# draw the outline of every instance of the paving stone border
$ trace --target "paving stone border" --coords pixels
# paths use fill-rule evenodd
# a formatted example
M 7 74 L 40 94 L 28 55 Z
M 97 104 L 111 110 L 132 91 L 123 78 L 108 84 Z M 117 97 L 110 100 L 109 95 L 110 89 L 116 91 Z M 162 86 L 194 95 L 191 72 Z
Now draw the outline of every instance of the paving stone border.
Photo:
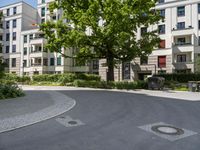
M 76 104 L 76 101 L 73 99 L 61 93 L 54 91 L 49 92 L 45 91 L 44 91 L 45 93 L 50 95 L 55 104 L 45 108 L 33 113 L 27 114 L 22 115 L 4 119 L 2 120 L 0 120 L 0 133 L 13 130 L 27 126 L 43 121 L 54 117 L 62 114 L 68 111 L 73 108 Z M 29 96 L 28 94 L 27 96 Z M 37 97 L 38 99 L 38 96 Z

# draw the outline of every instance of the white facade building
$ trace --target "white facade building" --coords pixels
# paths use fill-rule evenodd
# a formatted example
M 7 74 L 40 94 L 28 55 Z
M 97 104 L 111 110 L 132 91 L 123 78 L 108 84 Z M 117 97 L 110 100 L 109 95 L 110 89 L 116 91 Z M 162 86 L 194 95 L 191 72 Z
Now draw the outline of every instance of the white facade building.
M 158 30 L 158 33 L 161 39 L 160 46 L 159 48 L 154 50 L 151 55 L 148 56 L 148 58 L 137 58 L 131 62 L 124 63 L 123 65 L 119 65 L 119 69 L 115 69 L 115 80 L 130 80 L 143 79 L 147 75 L 151 75 L 157 73 L 184 73 L 195 72 L 195 61 L 197 57 L 200 57 L 200 43 L 199 39 L 200 35 L 200 0 L 159 0 L 159 2 L 156 6 L 156 9 L 159 10 L 161 15 L 165 18 L 164 21 L 160 21 L 159 24 L 147 28 L 143 27 L 138 29 L 137 39 L 140 39 L 142 32 L 146 32 L 154 30 Z M 106 69 L 108 68 L 100 66 L 99 72 L 103 79 L 106 80 Z M 101 60 L 100 64 L 105 62 L 105 60 Z
M 27 30 L 33 28 L 30 24 L 36 20 L 37 18 L 37 11 L 31 6 L 23 2 L 19 2 L 17 3 L 2 7 L 0 9 L 3 13 L 3 33 L 2 40 L 3 48 L 2 50 L 3 54 L 3 58 L 7 64 L 7 72 L 20 74 L 20 65 L 22 60 L 21 59 L 21 43 L 20 45 L 21 39 L 21 33 L 23 30 Z

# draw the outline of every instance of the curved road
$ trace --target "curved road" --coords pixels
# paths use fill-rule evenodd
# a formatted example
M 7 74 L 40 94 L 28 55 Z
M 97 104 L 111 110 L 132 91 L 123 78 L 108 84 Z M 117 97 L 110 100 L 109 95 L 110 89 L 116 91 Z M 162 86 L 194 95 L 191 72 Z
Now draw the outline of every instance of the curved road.
M 149 96 L 141 94 L 135 94 L 119 92 L 79 90 L 81 91 L 59 91 L 62 93 L 76 100 L 76 105 L 73 109 L 66 113 L 46 121 L 38 123 L 34 125 L 26 127 L 13 131 L 0 134 L 0 150 L 199 150 L 200 144 L 200 138 L 199 134 L 180 139 L 173 142 L 151 133 L 138 128 L 140 126 L 162 122 L 169 124 L 195 132 L 200 134 L 200 102 L 195 102 Z M 67 126 L 59 122 L 58 119 L 65 120 L 65 118 L 69 118 L 80 121 L 82 124 L 75 126 Z

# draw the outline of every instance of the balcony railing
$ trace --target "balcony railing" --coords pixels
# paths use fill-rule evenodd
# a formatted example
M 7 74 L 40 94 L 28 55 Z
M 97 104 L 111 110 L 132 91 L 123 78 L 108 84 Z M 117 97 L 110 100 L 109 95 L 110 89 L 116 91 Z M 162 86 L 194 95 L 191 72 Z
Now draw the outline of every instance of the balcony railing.
M 193 27 L 191 26 L 187 26 L 189 27 L 181 28 L 173 28 L 172 31 L 182 30 L 186 30 L 193 29 Z
M 30 51 L 30 53 L 41 53 L 43 51 L 37 50 L 35 51 Z
M 190 42 L 186 43 L 174 43 L 174 46 L 183 46 L 192 45 L 192 43 Z
M 36 64 L 31 64 L 32 67 L 36 67 L 41 66 L 43 65 L 40 63 L 34 63 Z

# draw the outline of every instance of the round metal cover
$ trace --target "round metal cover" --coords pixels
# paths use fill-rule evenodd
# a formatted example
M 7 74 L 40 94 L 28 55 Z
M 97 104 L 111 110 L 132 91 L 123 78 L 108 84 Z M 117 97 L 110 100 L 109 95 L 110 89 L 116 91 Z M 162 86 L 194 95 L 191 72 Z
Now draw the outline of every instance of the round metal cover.
M 173 135 L 180 135 L 184 134 L 184 130 L 182 130 L 182 129 L 167 125 L 157 125 L 155 126 L 154 126 L 150 129 L 152 129 L 152 131 L 162 134 Z
M 68 124 L 72 125 L 76 125 L 78 123 L 75 121 L 69 121 Z

